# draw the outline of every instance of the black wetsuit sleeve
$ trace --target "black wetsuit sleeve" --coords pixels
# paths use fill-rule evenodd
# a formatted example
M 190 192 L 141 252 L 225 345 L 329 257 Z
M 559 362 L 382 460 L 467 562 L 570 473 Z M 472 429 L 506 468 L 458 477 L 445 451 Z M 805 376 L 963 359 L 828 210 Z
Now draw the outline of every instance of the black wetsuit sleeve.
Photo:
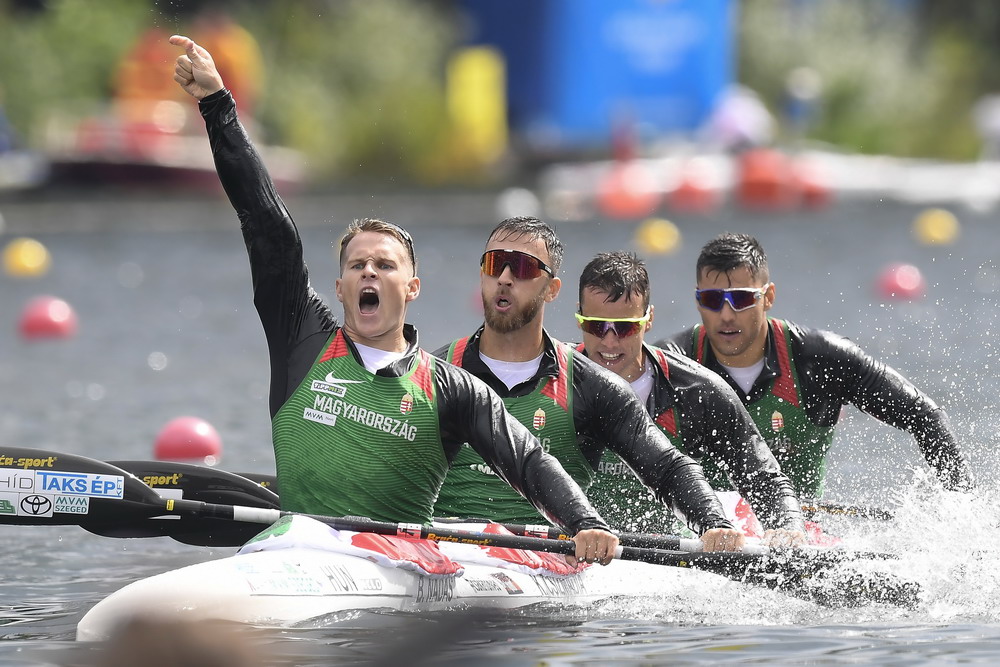
M 584 493 L 554 457 L 544 452 L 537 439 L 521 424 L 507 412 L 501 398 L 483 382 L 462 369 L 438 360 L 435 375 L 442 440 L 466 442 L 506 481 L 555 524 L 575 532 L 591 528 L 609 529 L 606 523 L 591 506 Z
M 658 341 L 653 344 L 656 347 L 678 354 L 692 358 L 694 357 L 693 342 L 693 329 L 689 328 L 670 337 Z
M 605 447 L 619 455 L 659 500 L 683 518 L 689 527 L 699 535 L 712 528 L 732 528 L 718 499 L 705 479 L 702 469 L 695 461 L 678 450 L 651 420 L 646 409 L 626 382 L 616 375 L 602 369 L 582 354 L 573 354 L 573 415 L 578 433 L 584 438 L 585 447 L 591 449 L 588 458 L 594 465 Z
M 728 476 L 734 487 L 750 504 L 765 529 L 805 530 L 800 505 L 791 482 L 781 470 L 779 464 L 734 390 L 718 375 L 686 358 L 670 355 L 670 381 L 680 413 L 680 428 L 687 450 L 699 459 L 706 458 L 715 462 Z
M 203 98 L 199 106 L 205 120 L 217 172 L 226 193 L 238 216 L 250 262 L 254 302 L 265 332 L 271 365 L 270 410 L 272 417 L 297 387 L 337 323 L 328 307 L 310 286 L 298 231 L 253 145 L 238 118 L 233 98 L 226 89 Z
M 905 430 L 914 437 L 925 459 L 945 486 L 952 489 L 970 489 L 973 483 L 970 469 L 960 450 L 946 413 L 932 399 L 892 368 L 874 359 L 849 339 L 827 331 L 793 329 L 792 344 L 800 376 L 805 378 L 806 404 L 818 406 L 810 416 L 822 425 L 835 424 L 842 404 L 850 403 L 866 413 L 894 427 Z

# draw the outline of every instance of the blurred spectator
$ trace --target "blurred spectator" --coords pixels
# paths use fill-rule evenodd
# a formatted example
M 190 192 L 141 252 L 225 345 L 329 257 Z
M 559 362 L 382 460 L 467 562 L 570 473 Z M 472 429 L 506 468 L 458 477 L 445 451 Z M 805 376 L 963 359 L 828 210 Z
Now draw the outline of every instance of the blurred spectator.
M 989 161 L 1000 160 L 1000 94 L 993 93 L 981 97 L 974 106 L 972 111 L 974 122 L 982 140 L 982 146 L 979 159 Z
M 818 72 L 811 68 L 802 66 L 791 70 L 785 81 L 784 119 L 789 133 L 797 140 L 803 139 L 806 135 L 815 118 L 822 87 L 822 80 Z
M 3 92 L 0 88 L 0 154 L 13 150 L 15 146 L 15 137 L 14 132 L 5 114 L 3 106 Z
M 769 145 L 773 141 L 774 131 L 774 119 L 759 97 L 753 90 L 741 85 L 734 85 L 722 93 L 720 101 L 716 106 L 703 129 L 704 137 L 709 144 L 730 152 L 739 152 L 751 148 Z

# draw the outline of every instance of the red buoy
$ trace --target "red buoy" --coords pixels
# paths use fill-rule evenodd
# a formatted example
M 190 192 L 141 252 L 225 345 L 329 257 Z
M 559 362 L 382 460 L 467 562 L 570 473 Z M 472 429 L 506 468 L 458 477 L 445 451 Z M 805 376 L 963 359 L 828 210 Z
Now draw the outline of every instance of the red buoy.
M 925 293 L 926 284 L 922 275 L 918 268 L 910 264 L 896 263 L 886 267 L 879 276 L 877 285 L 879 293 L 885 298 L 903 300 L 912 300 L 922 298 Z
M 683 213 L 706 214 L 713 212 L 718 208 L 721 202 L 721 198 L 719 190 L 713 186 L 706 168 L 695 161 L 692 161 L 682 168 L 677 186 L 667 196 L 668 205 L 674 211 Z
M 737 158 L 737 176 L 736 193 L 740 204 L 746 208 L 760 210 L 786 210 L 795 205 L 799 199 L 798 184 L 793 178 L 788 158 L 780 152 L 770 149 L 757 148 L 744 152 Z
M 45 338 L 68 338 L 74 335 L 77 329 L 77 317 L 73 310 L 64 300 L 49 296 L 40 296 L 29 301 L 22 312 L 19 324 L 19 330 L 21 337 L 27 340 L 35 340 Z
M 617 163 L 598 185 L 597 204 L 600 212 L 612 219 L 634 219 L 646 217 L 656 210 L 662 198 L 662 193 L 654 176 L 647 167 L 639 163 Z
M 154 455 L 157 460 L 165 460 L 191 462 L 208 465 L 215 465 L 221 458 L 222 440 L 214 427 L 203 419 L 190 416 L 182 416 L 172 420 L 163 427 L 157 436 L 154 447 Z

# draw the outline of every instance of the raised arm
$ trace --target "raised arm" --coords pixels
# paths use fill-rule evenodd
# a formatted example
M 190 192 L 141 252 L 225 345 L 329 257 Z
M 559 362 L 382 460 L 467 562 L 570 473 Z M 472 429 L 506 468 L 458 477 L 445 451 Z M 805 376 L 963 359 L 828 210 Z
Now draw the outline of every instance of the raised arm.
M 277 193 L 260 156 L 238 119 L 234 100 L 227 90 L 209 52 L 187 37 L 174 35 L 169 42 L 186 50 L 176 61 L 174 80 L 198 101 L 205 122 L 219 178 L 239 219 L 250 263 L 254 300 L 268 343 L 271 365 L 270 409 L 273 416 L 298 384 L 322 343 L 336 324 L 332 312 L 310 286 L 298 231 L 289 213 Z
M 181 35 L 173 35 L 168 39 L 171 44 L 185 49 L 185 53 L 177 58 L 175 65 L 174 79 L 181 87 L 186 92 L 199 101 L 225 87 L 222 79 L 209 52 L 189 38 Z

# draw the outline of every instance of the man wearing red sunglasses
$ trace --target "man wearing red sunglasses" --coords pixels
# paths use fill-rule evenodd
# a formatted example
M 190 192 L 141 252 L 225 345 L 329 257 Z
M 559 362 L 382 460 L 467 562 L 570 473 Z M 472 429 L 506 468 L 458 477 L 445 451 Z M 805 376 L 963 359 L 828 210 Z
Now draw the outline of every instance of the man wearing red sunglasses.
M 579 278 L 579 312 L 576 317 L 583 334 L 583 342 L 577 349 L 599 364 L 626 379 L 655 422 L 676 447 L 700 461 L 713 488 L 735 488 L 750 505 L 765 530 L 763 537 L 770 545 L 793 545 L 806 543 L 803 518 L 795 492 L 734 391 L 715 374 L 682 355 L 645 344 L 643 339 L 653 320 L 648 273 L 643 262 L 633 254 L 622 252 L 600 253 L 586 265 Z M 631 472 L 613 452 L 606 452 L 588 497 L 613 526 L 627 521 L 629 530 L 647 532 L 668 532 L 673 519 L 653 503 Z
M 407 307 L 420 293 L 416 256 L 410 235 L 398 225 L 370 218 L 353 222 L 340 244 L 340 272 L 335 292 L 345 311 L 341 327 L 330 308 L 311 287 L 299 233 L 238 118 L 234 102 L 208 52 L 186 37 L 173 35 L 169 42 L 186 50 L 177 60 L 174 79 L 197 100 L 206 125 L 220 180 L 239 217 L 253 277 L 254 303 L 264 327 L 270 356 L 272 434 L 282 509 L 317 514 L 366 516 L 381 521 L 427 523 L 442 479 L 461 442 L 466 442 L 550 520 L 574 532 L 575 556 L 580 561 L 609 563 L 619 542 L 555 458 L 545 452 L 537 438 L 505 410 L 501 399 L 482 382 L 452 365 L 442 363 L 418 347 L 417 331 L 405 322 Z
M 948 489 L 968 490 L 972 485 L 972 476 L 945 413 L 933 400 L 893 369 L 869 356 L 852 341 L 830 332 L 803 328 L 788 321 L 767 317 L 776 297 L 764 250 L 756 239 L 746 234 L 722 234 L 703 246 L 696 265 L 696 298 L 703 323 L 657 344 L 674 347 L 719 374 L 735 389 L 802 499 L 818 497 L 823 494 L 827 454 L 842 407 L 848 403 L 884 422 L 912 433 L 926 461 Z
M 481 259 L 480 274 L 485 323 L 476 333 L 442 348 L 434 353 L 474 374 L 501 395 L 508 410 L 532 431 L 585 490 L 591 483 L 603 451 L 608 447 L 628 463 L 660 502 L 684 517 L 691 529 L 701 536 L 707 550 L 737 550 L 743 545 L 743 536 L 726 517 L 697 463 L 677 450 L 656 427 L 625 381 L 605 371 L 569 346 L 552 339 L 543 327 L 544 305 L 557 297 L 562 283 L 557 276 L 564 248 L 553 230 L 538 218 L 520 217 L 504 220 L 491 232 Z M 487 517 L 513 523 L 536 524 L 540 518 L 536 510 L 493 473 L 467 443 L 455 458 L 435 505 L 436 517 Z

